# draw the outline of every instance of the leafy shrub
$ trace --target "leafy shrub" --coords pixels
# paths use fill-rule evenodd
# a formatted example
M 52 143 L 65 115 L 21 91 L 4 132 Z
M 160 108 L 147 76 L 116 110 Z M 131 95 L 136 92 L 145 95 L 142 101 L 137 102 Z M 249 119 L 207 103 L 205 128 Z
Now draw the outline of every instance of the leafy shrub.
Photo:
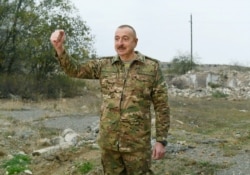
M 52 98 L 69 97 L 73 97 L 78 95 L 81 93 L 81 89 L 85 86 L 85 82 L 82 80 L 77 80 L 69 77 L 65 75 L 54 75 L 46 78 L 40 79 L 38 80 L 36 76 L 30 75 L 3 75 L 1 76 L 0 77 L 0 98 L 10 98 L 10 96 L 15 96 L 24 99 L 39 100 L 39 98 Z
M 190 56 L 188 55 L 181 55 L 174 57 L 170 64 L 169 74 L 170 73 L 172 73 L 180 75 L 184 74 L 193 69 L 196 65 L 193 61 L 190 61 Z
M 217 88 L 222 86 L 220 85 L 215 83 L 209 82 L 208 85 L 209 86 L 212 88 Z
M 226 94 L 217 90 L 218 91 L 213 92 L 212 95 L 213 97 L 218 98 L 224 98 L 228 96 L 228 94 Z

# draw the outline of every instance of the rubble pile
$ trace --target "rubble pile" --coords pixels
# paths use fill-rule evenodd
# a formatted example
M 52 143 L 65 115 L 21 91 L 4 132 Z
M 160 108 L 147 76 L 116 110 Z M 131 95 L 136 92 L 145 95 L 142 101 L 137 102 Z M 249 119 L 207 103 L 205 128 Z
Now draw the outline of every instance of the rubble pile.
M 167 80 L 169 88 L 169 94 L 175 96 L 190 97 L 188 98 L 199 97 L 208 97 L 212 96 L 217 93 L 224 94 L 227 98 L 232 100 L 243 99 L 250 99 L 250 72 L 228 71 L 216 72 L 208 71 L 202 72 L 190 72 L 184 75 L 178 76 L 172 78 Z

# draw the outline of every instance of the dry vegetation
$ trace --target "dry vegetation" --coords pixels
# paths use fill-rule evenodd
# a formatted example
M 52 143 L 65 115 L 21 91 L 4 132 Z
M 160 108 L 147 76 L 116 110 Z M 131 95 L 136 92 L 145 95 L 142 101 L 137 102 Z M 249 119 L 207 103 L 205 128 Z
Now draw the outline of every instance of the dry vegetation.
M 229 101 L 223 98 L 197 99 L 190 99 L 170 96 L 171 116 L 171 128 L 169 134 L 169 144 L 167 148 L 168 151 L 164 160 L 157 161 L 153 161 L 153 168 L 157 175 L 188 175 L 195 174 L 212 175 L 218 172 L 232 168 L 241 169 L 237 163 L 243 160 L 241 156 L 249 155 L 250 147 L 250 137 L 249 133 L 250 117 L 250 100 Z M 31 163 L 28 165 L 30 170 L 36 175 L 68 175 L 72 174 L 76 175 L 85 174 L 90 170 L 94 174 L 99 174 L 100 164 L 100 157 L 99 150 L 86 145 L 79 147 L 73 147 L 67 150 L 57 152 L 49 156 L 31 156 L 32 151 L 45 146 L 38 143 L 40 139 L 58 136 L 61 130 L 53 128 L 47 128 L 37 122 L 35 123 L 22 121 L 8 117 L 1 112 L 14 110 L 22 112 L 32 108 L 49 109 L 54 112 L 58 112 L 67 114 L 86 113 L 86 108 L 92 109 L 93 112 L 98 114 L 99 96 L 94 93 L 86 93 L 84 97 L 80 97 L 72 99 L 65 99 L 37 102 L 6 101 L 2 100 L 0 108 L 0 163 L 1 165 L 12 156 L 22 151 L 31 157 Z M 46 114 L 41 120 L 45 120 L 50 117 L 56 117 L 51 114 Z M 0 174 L 5 174 L 7 168 L 1 167 Z M 20 133 L 25 133 L 25 135 L 20 135 Z

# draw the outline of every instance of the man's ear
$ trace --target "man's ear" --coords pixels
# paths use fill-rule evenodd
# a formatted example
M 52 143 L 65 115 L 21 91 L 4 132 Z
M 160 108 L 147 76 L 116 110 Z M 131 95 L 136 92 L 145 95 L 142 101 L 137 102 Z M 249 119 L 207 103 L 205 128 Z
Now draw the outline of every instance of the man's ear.
M 138 40 L 138 38 L 133 39 L 135 40 L 135 46 L 137 46 Z

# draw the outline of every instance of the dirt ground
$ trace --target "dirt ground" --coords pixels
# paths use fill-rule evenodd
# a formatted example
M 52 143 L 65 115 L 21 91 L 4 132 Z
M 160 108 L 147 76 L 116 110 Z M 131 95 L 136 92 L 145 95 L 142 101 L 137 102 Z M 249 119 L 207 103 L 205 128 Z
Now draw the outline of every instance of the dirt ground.
M 97 111 L 95 108 L 92 112 L 87 111 L 90 107 L 80 98 L 70 99 L 53 100 L 39 103 L 15 101 L 11 100 L 1 100 L 0 115 L 0 161 L 8 159 L 13 155 L 20 153 L 28 154 L 32 157 L 32 162 L 29 168 L 34 175 L 47 175 L 80 174 L 77 170 L 81 162 L 99 162 L 99 150 L 93 149 L 88 145 L 81 146 L 76 148 L 60 149 L 55 152 L 46 154 L 39 156 L 32 156 L 32 153 L 36 150 L 52 146 L 52 144 L 48 142 L 43 141 L 58 137 L 65 128 L 73 128 L 79 135 L 83 135 L 89 125 L 97 120 L 98 120 Z M 1 167 L 0 174 L 5 174 L 5 170 Z M 92 100 L 90 99 L 88 103 Z
M 73 99 L 63 99 L 40 102 L 26 102 L 10 100 L 0 100 L 0 162 L 10 159 L 12 154 L 23 153 L 31 156 L 32 161 L 28 169 L 35 175 L 77 175 L 84 174 L 81 168 L 84 163 L 90 162 L 93 166 L 92 170 L 89 174 L 101 175 L 100 150 L 91 144 L 83 144 L 79 146 L 60 150 L 52 153 L 38 156 L 32 156 L 32 151 L 50 146 L 49 142 L 44 142 L 44 140 L 53 138 L 59 136 L 64 128 L 70 128 L 76 131 L 79 135 L 83 136 L 91 123 L 98 121 L 98 103 L 92 97 L 87 99 L 82 97 L 78 97 Z M 173 107 L 171 127 L 169 138 L 169 143 L 166 149 L 167 153 L 164 160 L 157 161 L 153 161 L 152 169 L 155 171 L 156 175 L 171 175 L 178 174 L 182 175 L 194 174 L 207 175 L 211 174 L 222 175 L 245 175 L 250 174 L 250 165 L 249 128 L 245 127 L 250 125 L 250 118 L 249 105 L 244 108 L 239 103 L 239 110 L 243 110 L 242 115 L 247 116 L 238 123 L 233 124 L 237 127 L 232 129 L 235 136 L 245 140 L 238 145 L 239 139 L 219 136 L 217 131 L 217 136 L 208 133 L 204 134 L 195 132 L 203 124 L 195 115 L 191 120 L 190 116 L 186 116 L 187 121 L 183 118 L 174 115 L 179 114 L 184 114 L 188 111 L 193 112 L 185 106 L 194 106 L 202 102 L 197 101 L 188 102 L 184 99 L 177 99 L 173 98 L 170 102 Z M 229 150 L 228 155 L 221 148 L 226 148 L 226 145 L 236 145 L 237 148 Z M 228 131 L 231 132 L 230 125 L 222 129 L 223 133 Z M 6 173 L 4 168 L 0 168 L 0 175 Z M 187 128 L 195 128 L 195 131 L 190 130 Z M 238 125 L 246 128 L 239 129 Z

